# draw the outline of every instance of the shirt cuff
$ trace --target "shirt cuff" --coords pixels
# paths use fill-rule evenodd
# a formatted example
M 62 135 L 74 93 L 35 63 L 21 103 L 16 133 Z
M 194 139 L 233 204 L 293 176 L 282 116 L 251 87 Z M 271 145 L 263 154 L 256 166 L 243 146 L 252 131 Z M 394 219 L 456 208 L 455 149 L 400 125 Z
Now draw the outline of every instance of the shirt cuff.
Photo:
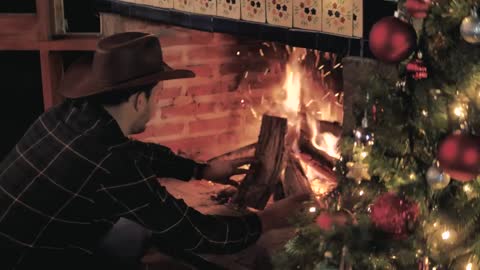
M 193 170 L 192 177 L 191 179 L 194 180 L 202 180 L 204 175 L 204 172 L 205 168 L 209 165 L 206 163 L 195 163 Z
M 256 235 L 256 239 L 255 240 L 259 238 L 263 230 L 261 221 L 258 215 L 256 214 L 249 214 L 245 216 L 244 216 L 247 226 L 247 228 L 250 233 L 250 235 Z

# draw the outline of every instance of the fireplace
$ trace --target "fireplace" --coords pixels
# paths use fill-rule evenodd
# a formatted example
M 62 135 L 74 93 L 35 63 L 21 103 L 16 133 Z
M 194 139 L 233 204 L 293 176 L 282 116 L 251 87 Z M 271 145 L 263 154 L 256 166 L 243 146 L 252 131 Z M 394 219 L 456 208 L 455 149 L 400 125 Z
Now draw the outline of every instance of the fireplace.
M 258 140 L 263 115 L 268 115 L 286 118 L 288 122 L 288 152 L 292 152 L 295 157 L 291 162 L 298 165 L 303 175 L 308 178 L 316 195 L 320 195 L 332 188 L 330 183 L 322 184 L 325 179 L 333 178 L 331 170 L 335 161 L 339 156 L 336 146 L 343 121 L 342 60 L 339 56 L 332 53 L 290 46 L 279 43 L 262 41 L 225 34 L 204 32 L 128 18 L 110 14 L 102 14 L 102 26 L 105 34 L 124 31 L 143 31 L 157 34 L 164 49 L 165 61 L 175 67 L 192 69 L 197 75 L 195 79 L 167 81 L 163 83 L 163 89 L 154 97 L 158 106 L 155 115 L 149 123 L 146 131 L 136 138 L 145 141 L 166 145 L 179 154 L 198 160 L 205 160 L 224 157 L 254 145 Z M 281 174 L 286 174 L 284 165 Z

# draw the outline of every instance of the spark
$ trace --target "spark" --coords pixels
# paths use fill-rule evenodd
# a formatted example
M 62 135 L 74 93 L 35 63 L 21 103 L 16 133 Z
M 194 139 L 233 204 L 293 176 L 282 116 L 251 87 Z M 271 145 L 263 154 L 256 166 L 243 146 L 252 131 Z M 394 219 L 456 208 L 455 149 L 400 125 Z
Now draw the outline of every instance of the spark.
M 240 55 L 240 51 L 237 51 L 236 55 L 239 56 Z
M 331 74 L 331 71 L 327 71 L 329 72 L 325 73 L 323 77 L 325 78 Z
M 317 209 L 315 208 L 317 207 L 310 207 L 309 210 L 310 213 L 315 213 Z
M 307 101 L 306 107 L 308 107 L 315 101 L 313 99 L 311 100 L 308 102 Z
M 259 49 L 259 52 L 262 57 L 264 57 L 264 53 L 262 49 Z
M 359 193 L 360 196 L 363 196 L 364 195 L 364 191 L 362 189 Z
M 336 64 L 333 68 L 334 69 L 335 69 L 341 66 L 341 63 Z
M 318 69 L 318 70 L 322 70 L 325 66 L 326 65 L 321 65 Z
M 249 73 L 250 72 L 246 71 L 244 77 L 245 78 L 247 78 Z

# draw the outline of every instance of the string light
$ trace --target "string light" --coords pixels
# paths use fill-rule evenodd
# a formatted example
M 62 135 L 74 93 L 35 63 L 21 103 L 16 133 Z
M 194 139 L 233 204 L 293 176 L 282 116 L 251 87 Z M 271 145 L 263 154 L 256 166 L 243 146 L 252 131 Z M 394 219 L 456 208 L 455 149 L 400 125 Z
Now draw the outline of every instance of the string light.
M 317 207 L 310 207 L 309 210 L 310 213 L 315 213 L 317 209 L 315 208 Z
M 411 173 L 409 176 L 410 180 L 415 180 L 416 178 L 416 177 L 415 173 Z
M 454 113 L 457 117 L 461 118 L 465 118 L 465 112 L 463 108 L 460 105 L 454 108 Z
M 444 240 L 448 240 L 450 237 L 450 231 L 446 230 L 448 231 L 444 231 L 442 234 L 442 239 Z
M 470 185 L 466 184 L 465 186 L 464 184 L 463 190 L 467 193 L 471 192 L 472 190 Z
M 471 263 L 469 263 L 467 264 L 465 269 L 468 270 L 472 270 L 473 266 L 473 264 Z
M 369 154 L 365 151 L 364 150 L 361 154 L 362 159 L 363 158 L 366 158 L 368 155 Z
M 426 110 L 422 110 L 422 115 L 426 117 L 428 116 L 428 112 Z
M 359 195 L 362 196 L 364 195 L 364 191 L 362 190 L 360 190 Z

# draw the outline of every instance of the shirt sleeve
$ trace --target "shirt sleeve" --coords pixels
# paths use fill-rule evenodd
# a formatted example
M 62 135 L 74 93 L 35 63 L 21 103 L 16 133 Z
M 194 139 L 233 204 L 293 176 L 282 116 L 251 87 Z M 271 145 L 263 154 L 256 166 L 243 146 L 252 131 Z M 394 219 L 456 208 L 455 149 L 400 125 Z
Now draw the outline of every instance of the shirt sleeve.
M 200 164 L 190 159 L 177 155 L 167 147 L 161 145 L 150 143 L 145 143 L 137 141 L 133 141 L 132 145 L 138 153 L 138 158 L 141 162 L 149 164 L 152 169 L 158 177 L 162 177 L 173 178 L 185 181 L 188 181 L 195 177 L 195 173 Z
M 114 219 L 120 217 L 128 218 L 137 222 L 153 232 L 153 244 L 163 249 L 172 249 L 189 251 L 197 253 L 206 253 L 221 254 L 237 252 L 251 245 L 259 238 L 262 229 L 260 219 L 256 214 L 252 214 L 238 217 L 228 216 L 205 215 L 188 206 L 184 201 L 173 197 L 156 179 L 156 175 L 148 167 L 143 167 L 138 161 L 134 161 L 132 166 L 129 170 L 127 165 L 121 165 L 121 174 L 111 172 L 112 180 L 103 182 L 97 192 L 99 200 L 107 211 L 108 215 L 107 219 Z

